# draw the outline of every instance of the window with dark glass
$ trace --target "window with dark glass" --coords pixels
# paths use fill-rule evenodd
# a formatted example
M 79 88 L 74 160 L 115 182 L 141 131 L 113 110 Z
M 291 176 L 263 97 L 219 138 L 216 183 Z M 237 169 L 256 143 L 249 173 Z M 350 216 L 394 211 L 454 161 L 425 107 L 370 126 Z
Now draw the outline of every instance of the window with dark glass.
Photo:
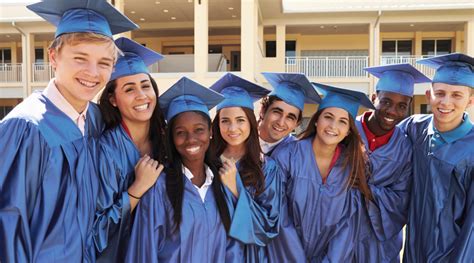
M 385 40 L 387 41 L 382 41 L 382 55 L 385 56 L 410 56 L 412 53 L 412 40 Z
M 296 56 L 296 41 L 292 40 L 288 40 L 290 41 L 285 41 L 285 56 L 289 57 L 290 56 Z M 266 57 L 276 57 L 276 41 L 266 41 L 265 43 L 265 47 Z
M 447 54 L 451 53 L 452 47 L 452 42 L 451 38 L 446 40 L 422 40 L 422 55 L 425 56 L 435 56 L 440 55 Z
M 35 48 L 35 63 L 43 63 L 44 61 L 44 49 L 42 48 Z
M 0 49 L 0 63 L 10 63 L 12 62 L 11 53 L 11 49 Z
M 382 54 L 388 56 L 395 56 L 396 54 L 396 41 L 382 41 Z

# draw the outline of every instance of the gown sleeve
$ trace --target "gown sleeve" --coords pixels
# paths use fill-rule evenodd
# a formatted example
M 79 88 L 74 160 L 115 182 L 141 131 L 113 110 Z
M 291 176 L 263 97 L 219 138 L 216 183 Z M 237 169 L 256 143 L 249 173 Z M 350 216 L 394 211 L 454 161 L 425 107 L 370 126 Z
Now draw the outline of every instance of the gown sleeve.
M 159 181 L 164 179 L 163 173 L 153 187 L 153 188 L 146 192 L 137 206 L 136 212 L 126 258 L 125 262 L 140 262 L 155 263 L 159 262 L 159 256 L 163 249 L 167 233 L 167 215 L 170 212 L 165 205 L 166 194 L 159 185 Z
M 119 154 L 125 154 L 121 151 L 115 151 L 108 145 L 102 143 L 99 157 L 101 160 L 99 164 L 99 172 L 100 186 L 94 224 L 94 241 L 99 254 L 98 261 L 105 260 L 105 261 L 114 262 L 119 258 L 124 258 L 130 232 L 131 216 L 131 210 L 129 197 L 127 192 L 128 188 L 128 175 L 123 166 L 118 165 L 121 160 Z
M 246 244 L 253 244 L 261 246 L 265 246 L 270 240 L 278 235 L 280 225 L 279 222 L 279 216 L 281 213 L 281 199 L 283 195 L 283 189 L 281 180 L 282 176 L 280 169 L 272 159 L 266 158 L 264 165 L 265 187 L 262 193 L 255 197 L 249 190 L 245 188 L 239 176 L 238 177 L 238 185 L 239 195 L 233 215 L 229 233 L 230 236 Z
M 279 232 L 277 237 L 271 241 L 268 247 L 268 250 L 270 261 L 281 262 L 305 262 L 307 261 L 302 242 L 296 230 L 293 217 L 290 213 L 288 194 L 289 185 L 289 181 L 291 177 L 291 167 L 292 165 L 290 156 L 293 154 L 293 148 L 296 144 L 295 142 L 291 142 L 278 148 L 273 152 L 272 157 L 279 168 L 281 175 L 281 198 L 280 227 Z
M 401 174 L 397 175 L 391 173 L 387 174 L 392 177 L 397 176 L 399 177 L 395 180 L 386 177 L 382 174 L 378 177 L 369 179 L 369 186 L 372 192 L 373 200 L 367 202 L 367 210 L 372 227 L 376 236 L 379 241 L 384 241 L 391 238 L 396 235 L 401 231 L 407 220 L 408 208 L 408 204 L 410 196 L 410 189 L 412 173 L 412 168 L 411 157 L 409 157 L 400 170 Z M 405 154 L 411 154 L 411 149 L 410 151 Z M 399 164 L 391 164 L 395 166 Z
M 31 262 L 33 259 L 34 236 L 32 235 L 29 222 L 35 200 L 34 199 L 41 183 L 44 169 L 48 159 L 49 151 L 40 133 L 35 126 L 28 123 L 24 120 L 18 119 L 9 119 L 0 123 L 0 149 L 1 153 L 0 166 L 0 262 Z

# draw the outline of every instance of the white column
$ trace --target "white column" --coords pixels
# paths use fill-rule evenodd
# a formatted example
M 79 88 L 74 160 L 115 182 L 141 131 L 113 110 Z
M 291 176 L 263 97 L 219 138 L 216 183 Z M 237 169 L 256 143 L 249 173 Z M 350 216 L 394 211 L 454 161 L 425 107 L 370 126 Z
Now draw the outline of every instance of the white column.
M 474 56 L 474 19 L 470 19 L 472 20 L 467 21 L 465 25 L 465 29 L 464 48 L 464 53 L 470 56 Z
M 242 0 L 241 3 L 241 66 L 241 76 L 249 80 L 254 81 L 255 79 L 255 66 L 257 47 L 257 41 L 258 13 L 258 6 L 256 0 Z
M 32 91 L 32 87 L 31 86 L 33 73 L 32 66 L 33 68 L 34 46 L 34 35 L 31 33 L 25 33 L 25 35 L 22 35 L 22 62 L 23 66 L 22 73 L 22 80 L 24 89 L 23 94 L 24 98 L 30 95 Z
M 12 63 L 19 63 L 17 62 L 18 60 L 17 49 L 17 45 L 15 41 L 13 41 L 10 43 L 11 55 Z
M 380 23 L 370 23 L 369 26 L 369 66 L 378 66 L 380 63 Z M 369 94 L 371 94 L 375 92 L 375 88 L 376 82 L 375 78 L 373 76 L 369 75 L 370 80 L 369 89 Z
M 198 1 L 194 1 L 194 71 L 196 74 L 198 79 L 205 78 L 205 76 L 208 71 L 208 33 L 209 29 L 208 24 L 208 0 L 202 0 Z
M 280 72 L 284 72 L 285 71 L 286 51 L 286 25 L 277 25 L 276 28 L 276 55 L 280 71 Z
M 415 34 L 415 56 L 420 57 L 422 56 L 422 32 L 420 31 L 416 31 Z

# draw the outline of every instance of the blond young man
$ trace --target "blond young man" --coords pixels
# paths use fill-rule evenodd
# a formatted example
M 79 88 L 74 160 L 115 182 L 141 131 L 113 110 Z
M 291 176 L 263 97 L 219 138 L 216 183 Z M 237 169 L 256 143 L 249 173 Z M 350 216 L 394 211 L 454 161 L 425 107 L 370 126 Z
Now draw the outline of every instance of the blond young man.
M 26 99 L 0 122 L 0 147 L 2 154 L 0 162 L 0 233 L 2 237 L 0 244 L 0 262 L 95 262 L 95 253 L 92 227 L 94 220 L 99 181 L 96 169 L 97 153 L 97 138 L 102 130 L 102 123 L 97 106 L 89 102 L 108 81 L 112 72 L 117 52 L 111 35 L 137 28 L 134 24 L 104 0 L 90 1 L 86 0 L 74 1 L 47 0 L 27 6 L 30 10 L 57 26 L 55 38 L 49 50 L 49 57 L 55 72 L 55 78 L 51 80 L 43 92 L 33 94 Z
M 474 128 L 465 110 L 474 103 L 474 97 L 472 93 L 474 86 L 474 58 L 460 53 L 435 57 L 418 61 L 436 69 L 431 88 L 425 93 L 433 113 L 428 115 L 416 115 L 409 118 L 400 124 L 413 143 L 413 178 L 409 208 L 404 257 L 404 262 L 470 262 L 474 257 L 474 235 L 473 231 L 474 213 Z

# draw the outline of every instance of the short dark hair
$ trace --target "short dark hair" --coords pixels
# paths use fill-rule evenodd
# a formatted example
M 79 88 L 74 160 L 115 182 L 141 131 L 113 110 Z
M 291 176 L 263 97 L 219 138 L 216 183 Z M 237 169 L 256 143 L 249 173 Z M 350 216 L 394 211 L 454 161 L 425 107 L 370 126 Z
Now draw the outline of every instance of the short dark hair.
M 284 101 L 278 97 L 274 95 L 270 95 L 263 98 L 261 102 L 261 114 L 259 120 L 260 123 L 262 120 L 262 114 L 264 115 L 266 112 L 274 102 L 279 101 Z M 302 120 L 303 116 L 302 110 L 299 110 L 299 112 L 297 120 L 298 123 Z

